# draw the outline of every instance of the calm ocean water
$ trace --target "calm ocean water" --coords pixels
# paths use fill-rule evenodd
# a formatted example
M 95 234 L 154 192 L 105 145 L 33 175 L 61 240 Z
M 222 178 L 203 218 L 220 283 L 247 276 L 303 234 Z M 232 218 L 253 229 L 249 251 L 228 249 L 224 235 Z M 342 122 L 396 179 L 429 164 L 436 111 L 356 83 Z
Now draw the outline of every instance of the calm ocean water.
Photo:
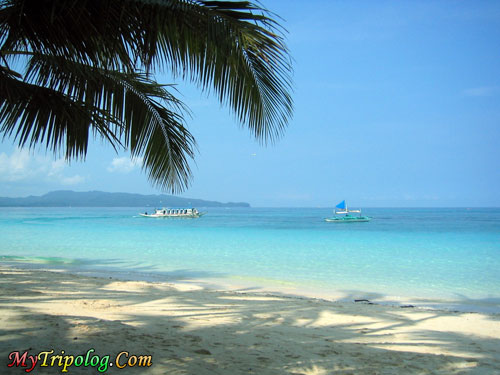
M 279 289 L 298 294 L 307 293 L 344 299 L 365 298 L 389 302 L 393 299 L 428 306 L 436 306 L 462 310 L 500 313 L 500 209 L 365 209 L 362 213 L 374 217 L 373 222 L 344 224 L 326 223 L 323 218 L 331 215 L 331 209 L 266 209 L 262 208 L 208 209 L 208 214 L 199 219 L 154 219 L 137 217 L 138 208 L 0 208 L 0 261 L 4 264 L 50 269 L 66 269 L 72 272 L 91 273 L 136 279 L 161 280 L 176 280 L 199 279 L 215 285 L 222 283 Z

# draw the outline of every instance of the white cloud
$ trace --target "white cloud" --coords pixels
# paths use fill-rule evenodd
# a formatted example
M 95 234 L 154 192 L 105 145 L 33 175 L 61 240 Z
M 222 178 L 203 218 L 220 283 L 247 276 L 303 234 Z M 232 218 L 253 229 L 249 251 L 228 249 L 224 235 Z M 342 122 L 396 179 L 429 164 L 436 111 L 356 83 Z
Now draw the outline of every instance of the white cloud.
M 48 173 L 48 176 L 56 176 L 60 174 L 62 172 L 66 165 L 66 163 L 64 159 L 59 159 L 52 162 L 51 165 L 50 169 Z
M 55 160 L 47 156 L 33 155 L 26 149 L 16 148 L 10 156 L 4 152 L 0 153 L 0 181 L 7 182 L 18 182 L 43 179 L 58 183 L 65 185 L 72 185 L 80 183 L 85 180 L 82 176 L 76 175 L 71 177 L 65 176 L 63 172 L 67 165 L 63 158 Z
M 61 183 L 64 185 L 76 185 L 84 182 L 85 180 L 85 178 L 77 174 L 78 175 L 76 175 L 69 177 L 62 177 L 61 179 Z
M 117 158 L 114 158 L 111 163 L 107 169 L 110 172 L 128 173 L 137 168 L 142 164 L 142 158 L 139 158 L 131 159 L 127 157 L 121 157 Z
M 0 181 L 7 181 L 9 182 L 20 181 L 41 175 L 48 170 L 50 166 L 50 162 L 44 158 L 32 156 L 27 149 L 16 148 L 10 156 L 5 153 L 0 153 Z

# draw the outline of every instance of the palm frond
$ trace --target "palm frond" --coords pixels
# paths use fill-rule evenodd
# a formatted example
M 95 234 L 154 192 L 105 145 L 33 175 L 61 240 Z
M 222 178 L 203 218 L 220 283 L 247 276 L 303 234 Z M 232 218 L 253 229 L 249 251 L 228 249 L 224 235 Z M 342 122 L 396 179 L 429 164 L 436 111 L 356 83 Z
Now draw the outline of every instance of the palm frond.
M 130 65 L 129 51 L 119 36 L 122 31 L 109 29 L 113 26 L 112 20 L 120 20 L 126 9 L 121 9 L 119 1 L 80 0 L 4 0 L 0 12 L 0 31 L 2 35 L 2 41 L 1 52 L 8 55 L 26 51 L 55 56 L 61 56 L 87 64 L 91 64 L 113 69 L 121 68 L 123 64 Z M 124 29 L 127 34 L 133 35 L 135 31 Z M 121 24 L 122 29 L 126 26 Z
M 168 66 L 171 71 L 197 82 L 203 89 L 214 91 L 221 102 L 229 104 L 243 124 L 247 125 L 255 136 L 264 142 L 273 140 L 281 135 L 292 114 L 293 102 L 290 94 L 291 88 L 291 62 L 277 23 L 268 16 L 268 11 L 249 2 L 182 1 L 167 2 L 174 5 L 164 6 L 158 0 L 142 17 L 149 26 L 143 40 L 139 42 L 148 59 L 143 58 L 143 62 L 148 66 Z
M 257 139 L 263 142 L 273 141 L 281 135 L 292 115 L 293 103 L 291 96 L 291 65 L 282 30 L 269 11 L 253 3 L 243 1 L 170 0 L 1 0 L 0 5 L 0 129 L 4 136 L 12 136 L 22 145 L 33 145 L 43 142 L 53 151 L 63 149 L 67 158 L 85 157 L 89 135 L 93 134 L 106 138 L 115 147 L 129 147 L 134 156 L 144 156 L 144 166 L 152 183 L 175 192 L 186 188 L 190 178 L 189 159 L 194 156 L 195 140 L 183 125 L 184 106 L 162 85 L 156 84 L 150 74 L 167 68 L 175 75 L 195 81 L 203 90 L 215 93 L 220 102 L 230 106 L 241 123 L 247 126 Z M 12 66 L 27 65 L 24 76 L 19 75 Z
M 282 133 L 292 114 L 293 104 L 291 96 L 291 62 L 277 23 L 270 17 L 267 10 L 250 2 L 158 0 L 126 0 L 122 1 L 102 0 L 7 0 L 8 6 L 0 11 L 0 25 L 5 23 L 9 32 L 2 49 L 6 51 L 28 50 L 75 59 L 81 62 L 108 68 L 130 69 L 139 63 L 147 72 L 167 66 L 174 73 L 191 79 L 199 84 L 204 90 L 213 90 L 221 102 L 229 104 L 242 124 L 246 124 L 257 138 L 263 141 L 273 140 Z
M 90 128 L 99 129 L 100 134 L 114 144 L 118 141 L 115 136 L 107 127 L 106 121 L 107 115 L 103 110 L 90 111 L 81 103 L 76 103 L 64 95 L 53 90 L 27 83 L 4 74 L 0 79 L 0 131 L 6 136 L 11 136 L 22 147 L 26 146 L 33 147 L 40 143 L 45 143 L 46 148 L 56 153 L 63 149 L 67 158 L 77 158 L 86 156 Z
M 90 130 L 106 138 L 116 147 L 122 145 L 130 149 L 133 156 L 143 156 L 144 166 L 151 181 L 162 188 L 177 192 L 186 188 L 191 178 L 189 162 L 194 156 L 195 140 L 183 125 L 184 105 L 167 90 L 167 86 L 158 84 L 147 77 L 146 73 L 109 71 L 58 57 L 39 55 L 33 55 L 28 65 L 24 82 L 18 82 L 30 98 L 15 97 L 16 106 L 10 101 L 0 96 L 0 103 L 4 103 L 4 107 L 0 106 L 0 120 L 5 117 L 4 125 L 2 131 L 18 140 L 21 146 L 28 144 L 32 146 L 45 140 L 52 150 L 63 148 L 67 157 L 84 156 L 90 134 L 73 134 L 74 129 L 69 127 L 64 112 L 58 113 L 68 107 L 82 110 L 78 113 L 71 112 L 75 124 L 81 124 L 78 128 Z M 5 91 L 10 97 L 13 90 L 13 82 L 7 82 Z M 43 105 L 43 115 L 37 109 L 43 99 L 47 101 Z M 75 142 L 74 138 L 82 139 L 82 143 Z M 92 117 L 81 117 L 91 113 Z M 22 118 L 17 124 L 15 118 Z M 29 90 L 33 91 L 38 95 L 33 95 Z M 58 98 L 51 101 L 47 98 Z

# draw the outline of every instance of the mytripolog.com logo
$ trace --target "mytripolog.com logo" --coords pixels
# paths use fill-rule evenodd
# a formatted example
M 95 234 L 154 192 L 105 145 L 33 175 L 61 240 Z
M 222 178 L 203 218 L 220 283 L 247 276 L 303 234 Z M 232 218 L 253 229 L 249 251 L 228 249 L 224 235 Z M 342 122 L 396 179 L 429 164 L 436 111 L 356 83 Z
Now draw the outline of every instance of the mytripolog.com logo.
M 134 355 L 126 351 L 122 351 L 112 358 L 108 355 L 101 356 L 94 354 L 95 350 L 91 348 L 86 353 L 77 355 L 67 355 L 63 349 L 59 354 L 54 354 L 55 350 L 43 351 L 36 354 L 30 355 L 28 351 L 21 352 L 17 351 L 11 352 L 8 357 L 8 367 L 18 367 L 24 369 L 25 372 L 30 373 L 36 366 L 45 367 L 59 367 L 61 372 L 66 373 L 72 367 L 92 367 L 101 373 L 105 372 L 111 367 L 122 369 L 129 367 L 150 367 L 152 364 L 152 355 Z

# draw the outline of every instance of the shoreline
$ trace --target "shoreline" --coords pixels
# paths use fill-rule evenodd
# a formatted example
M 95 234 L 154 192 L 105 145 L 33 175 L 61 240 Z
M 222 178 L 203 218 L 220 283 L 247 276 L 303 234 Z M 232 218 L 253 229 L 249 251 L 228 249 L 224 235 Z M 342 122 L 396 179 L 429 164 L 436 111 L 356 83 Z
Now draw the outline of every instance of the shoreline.
M 352 302 L 334 302 L 320 299 L 255 292 L 251 290 L 215 291 L 190 282 L 169 283 L 163 282 L 128 281 L 55 272 L 2 266 L 0 270 L 0 303 L 3 337 L 0 343 L 0 355 L 5 359 L 12 350 L 29 350 L 35 352 L 52 348 L 56 352 L 83 353 L 93 347 L 97 353 L 118 353 L 125 350 L 131 353 L 151 353 L 153 365 L 147 368 L 130 368 L 127 372 L 147 374 L 242 374 L 246 373 L 267 374 L 285 373 L 318 374 L 418 374 L 423 373 L 450 374 L 468 371 L 487 374 L 500 373 L 500 350 L 498 344 L 500 333 L 500 316 L 480 313 L 467 313 Z M 61 368 L 37 368 L 42 373 L 60 373 Z M 69 367 L 68 373 L 84 373 L 85 368 Z M 22 369 L 5 367 L 6 373 L 18 374 Z M 116 368 L 110 367 L 107 372 L 117 372 Z
M 318 288 L 311 284 L 301 285 L 297 282 L 249 276 L 214 274 L 191 270 L 169 271 L 152 271 L 148 272 L 118 267 L 112 268 L 84 267 L 88 260 L 68 259 L 60 259 L 52 264 L 42 257 L 40 262 L 34 262 L 33 259 L 20 257 L 28 261 L 12 260 L 15 257 L 6 257 L 12 259 L 10 260 L 1 259 L 0 267 L 8 267 L 20 269 L 47 272 L 65 272 L 71 275 L 101 278 L 112 278 L 117 281 L 131 281 L 155 283 L 166 283 L 174 285 L 186 283 L 212 291 L 219 292 L 236 292 L 244 290 L 258 294 L 276 295 L 294 298 L 323 300 L 327 302 L 349 303 L 358 300 L 366 300 L 370 303 L 395 307 L 408 307 L 429 310 L 469 313 L 478 313 L 490 315 L 500 315 L 500 298 L 490 297 L 476 299 L 463 297 L 459 299 L 433 297 L 411 294 L 398 295 L 386 294 L 382 292 L 350 288 L 342 290 L 322 287 Z M 78 266 L 70 266 L 74 263 Z

